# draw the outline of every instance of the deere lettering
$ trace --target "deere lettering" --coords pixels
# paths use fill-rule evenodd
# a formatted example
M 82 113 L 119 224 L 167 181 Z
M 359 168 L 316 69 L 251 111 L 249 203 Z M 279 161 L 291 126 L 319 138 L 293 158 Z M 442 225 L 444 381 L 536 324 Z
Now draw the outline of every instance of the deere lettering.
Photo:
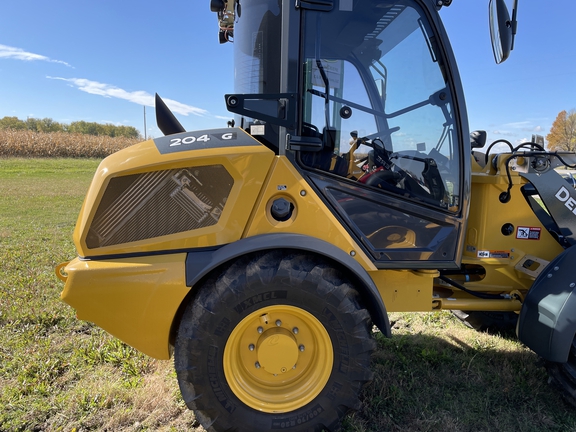
M 561 187 L 555 196 L 559 201 L 563 202 L 566 208 L 574 214 L 576 215 L 576 200 L 570 196 L 570 192 L 565 187 Z

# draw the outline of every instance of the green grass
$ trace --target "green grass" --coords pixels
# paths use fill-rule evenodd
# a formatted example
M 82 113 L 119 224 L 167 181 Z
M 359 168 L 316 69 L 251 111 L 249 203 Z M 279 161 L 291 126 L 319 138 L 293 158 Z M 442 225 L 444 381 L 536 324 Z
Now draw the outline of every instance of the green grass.
M 71 240 L 75 221 L 90 181 L 99 161 L 82 159 L 0 159 L 0 360 L 0 431 L 189 430 L 202 431 L 180 398 L 171 361 L 154 361 L 128 347 L 91 324 L 77 320 L 72 309 L 58 299 L 63 284 L 54 276 L 54 266 L 77 255 Z M 364 389 L 362 410 L 345 419 L 344 432 L 422 431 L 576 431 L 576 411 L 568 407 L 556 391 L 548 385 L 546 372 L 536 356 L 516 341 L 513 335 L 492 335 L 467 329 L 449 313 L 427 314 L 391 314 L 394 336 L 389 340 L 376 333 L 378 348 L 372 359 L 374 381 Z
M 75 222 L 85 194 L 99 161 L 86 159 L 10 159 L 0 159 L 0 297 L 0 431 L 135 430 L 134 425 L 141 429 L 158 430 L 191 430 L 195 418 L 185 407 L 179 396 L 171 362 L 156 362 L 128 347 L 91 324 L 77 320 L 72 309 L 58 299 L 63 284 L 55 277 L 54 266 L 77 255 L 71 240 Z

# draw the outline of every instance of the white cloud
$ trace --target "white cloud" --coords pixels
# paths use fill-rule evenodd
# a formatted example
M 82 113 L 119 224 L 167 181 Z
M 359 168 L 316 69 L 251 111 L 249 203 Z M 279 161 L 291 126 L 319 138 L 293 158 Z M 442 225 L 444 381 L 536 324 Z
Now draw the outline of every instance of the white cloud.
M 540 132 L 544 129 L 539 125 L 536 125 L 533 121 L 522 121 L 518 122 L 514 122 L 510 123 L 504 125 L 504 127 L 522 131 L 525 132 Z
M 522 129 L 531 125 L 531 122 L 527 121 L 520 121 L 518 122 L 514 122 L 508 123 L 503 126 L 508 127 L 515 129 Z
M 105 97 L 123 99 L 141 105 L 153 107 L 155 106 L 154 96 L 144 91 L 134 91 L 130 92 L 112 85 L 79 78 L 67 78 L 46 76 L 51 79 L 64 81 L 84 92 Z M 173 112 L 184 115 L 193 114 L 199 116 L 207 114 L 206 110 L 185 104 L 169 99 L 163 99 L 166 104 Z
M 72 68 L 72 66 L 66 62 L 52 59 L 46 56 L 25 51 L 22 49 L 8 46 L 0 44 L 0 58 L 4 58 L 20 60 L 25 61 L 43 61 L 62 64 Z
M 503 130 L 499 129 L 501 130 L 493 130 L 490 132 L 494 135 L 501 136 L 516 136 L 516 133 L 508 131 L 509 130 Z

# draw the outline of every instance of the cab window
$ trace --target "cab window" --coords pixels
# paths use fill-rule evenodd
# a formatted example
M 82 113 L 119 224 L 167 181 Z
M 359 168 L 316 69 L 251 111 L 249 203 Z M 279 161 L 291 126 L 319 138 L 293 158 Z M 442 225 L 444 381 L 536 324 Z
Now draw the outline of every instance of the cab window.
M 460 190 L 460 157 L 455 126 L 452 92 L 445 74 L 445 65 L 436 43 L 436 37 L 420 9 L 414 2 L 406 0 L 393 3 L 386 1 L 356 1 L 328 12 L 310 12 L 305 15 L 303 74 L 304 97 L 302 134 L 322 138 L 324 149 L 320 152 L 302 152 L 300 159 L 304 165 L 383 192 L 394 194 L 453 212 L 458 211 Z

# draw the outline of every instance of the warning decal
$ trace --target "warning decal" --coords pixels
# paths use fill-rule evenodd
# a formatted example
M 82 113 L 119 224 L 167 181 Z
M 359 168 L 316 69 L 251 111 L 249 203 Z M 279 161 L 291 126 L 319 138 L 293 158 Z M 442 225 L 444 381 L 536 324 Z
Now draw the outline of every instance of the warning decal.
M 525 227 L 519 226 L 518 228 L 517 226 L 516 239 L 536 240 L 540 240 L 541 232 L 541 228 L 539 227 Z
M 511 252 L 507 251 L 498 251 L 480 250 L 478 251 L 477 252 L 477 257 L 480 258 L 509 258 Z

